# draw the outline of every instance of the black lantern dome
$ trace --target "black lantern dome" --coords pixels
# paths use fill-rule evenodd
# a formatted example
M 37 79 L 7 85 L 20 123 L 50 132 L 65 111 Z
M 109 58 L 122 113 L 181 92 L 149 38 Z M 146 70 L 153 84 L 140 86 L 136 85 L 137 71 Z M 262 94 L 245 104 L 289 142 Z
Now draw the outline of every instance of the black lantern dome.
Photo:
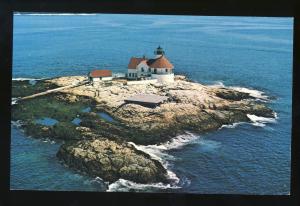
M 163 49 L 163 47 L 162 49 L 159 45 L 156 50 L 154 52 L 155 55 L 164 55 L 165 53 Z

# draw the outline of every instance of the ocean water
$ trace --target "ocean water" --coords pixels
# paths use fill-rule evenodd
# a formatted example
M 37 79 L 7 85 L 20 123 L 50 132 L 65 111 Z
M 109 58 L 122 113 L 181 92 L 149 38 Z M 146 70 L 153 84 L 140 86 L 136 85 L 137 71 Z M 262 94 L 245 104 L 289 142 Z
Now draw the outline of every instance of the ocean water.
M 208 194 L 290 194 L 290 185 L 292 76 L 293 18 L 245 17 L 164 16 L 160 15 L 124 15 L 99 14 L 95 15 L 14 15 L 13 61 L 13 77 L 38 79 L 66 75 L 83 75 L 94 69 L 110 69 L 114 72 L 125 72 L 131 56 L 153 56 L 154 49 L 159 45 L 165 49 L 166 55 L 175 67 L 175 73 L 187 75 L 192 80 L 206 84 L 229 86 L 239 90 L 249 91 L 252 95 L 261 99 L 277 113 L 277 119 L 264 119 L 251 115 L 252 123 L 242 123 L 224 126 L 217 131 L 201 135 L 188 133 L 160 146 L 155 145 L 145 146 L 136 145 L 136 147 L 142 149 L 161 161 L 168 168 L 170 178 L 174 181 L 169 185 L 158 184 L 142 185 L 122 179 L 108 186 L 108 191 L 127 191 L 132 188 L 137 191 L 172 192 L 186 192 Z M 16 126 L 12 126 L 11 189 L 68 190 L 107 191 L 100 178 L 92 179 L 69 169 L 60 164 L 55 156 L 60 143 L 33 139 L 25 136 Z

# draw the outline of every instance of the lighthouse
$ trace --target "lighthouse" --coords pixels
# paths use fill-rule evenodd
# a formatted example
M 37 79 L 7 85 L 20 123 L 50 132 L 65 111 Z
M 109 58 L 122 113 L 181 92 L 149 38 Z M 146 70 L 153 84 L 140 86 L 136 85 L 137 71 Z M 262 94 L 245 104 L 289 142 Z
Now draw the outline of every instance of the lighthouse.
M 145 77 L 148 78 L 157 79 L 157 81 L 162 83 L 173 82 L 174 80 L 174 67 L 166 57 L 165 52 L 161 46 L 158 46 L 154 52 L 155 56 L 153 59 L 147 59 L 145 56 L 141 58 L 132 57 L 128 65 L 128 71 L 127 78 L 130 79 L 137 79 Z
M 155 56 L 156 59 L 164 55 L 165 53 L 163 49 L 163 48 L 160 47 L 160 44 L 154 52 Z

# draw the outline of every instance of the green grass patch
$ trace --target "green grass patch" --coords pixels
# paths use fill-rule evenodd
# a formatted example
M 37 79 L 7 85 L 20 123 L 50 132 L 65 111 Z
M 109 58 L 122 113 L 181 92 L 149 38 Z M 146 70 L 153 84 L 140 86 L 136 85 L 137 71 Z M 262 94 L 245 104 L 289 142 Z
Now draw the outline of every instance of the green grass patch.
M 12 97 L 22 97 L 31 95 L 37 93 L 43 92 L 52 89 L 57 88 L 59 87 L 55 84 L 41 80 L 37 81 L 35 85 L 31 85 L 29 82 L 29 80 L 25 80 L 23 81 L 12 81 Z
M 61 122 L 71 122 L 77 115 L 82 113 L 82 109 L 89 107 L 93 107 L 94 102 L 91 99 L 83 97 L 79 97 L 78 96 L 79 100 L 75 102 L 70 102 L 64 97 L 67 95 L 60 93 L 53 93 L 55 94 L 50 94 L 18 102 L 19 104 L 13 105 L 12 112 L 12 119 L 15 120 L 22 120 L 22 121 L 39 119 L 42 118 L 47 117 L 55 119 Z
M 81 133 L 76 130 L 76 126 L 74 124 L 67 122 L 62 122 L 55 124 L 51 129 L 51 137 L 58 139 L 69 140 L 81 139 Z

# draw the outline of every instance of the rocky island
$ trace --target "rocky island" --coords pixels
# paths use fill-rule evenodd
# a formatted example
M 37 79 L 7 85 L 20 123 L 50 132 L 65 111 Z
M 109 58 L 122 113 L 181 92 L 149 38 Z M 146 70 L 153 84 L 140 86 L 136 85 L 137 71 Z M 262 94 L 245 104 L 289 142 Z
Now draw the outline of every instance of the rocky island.
M 26 134 L 36 138 L 51 138 L 63 142 L 57 154 L 58 159 L 71 168 L 94 177 L 98 176 L 105 181 L 113 182 L 121 178 L 140 183 L 170 182 L 166 168 L 159 162 L 146 153 L 135 148 L 134 144 L 141 145 L 161 144 L 169 141 L 178 135 L 188 132 L 203 133 L 216 130 L 223 125 L 251 121 L 248 115 L 255 115 L 260 117 L 275 118 L 275 113 L 263 103 L 259 101 L 249 93 L 238 91 L 234 89 L 220 86 L 209 86 L 187 80 L 184 76 L 175 75 L 174 82 L 165 84 L 156 82 L 156 83 L 129 85 L 125 79 L 115 79 L 111 81 L 94 84 L 89 83 L 66 89 L 57 92 L 18 102 L 12 106 L 12 120 L 20 122 Z M 33 84 L 26 80 L 22 81 L 13 81 L 12 94 L 13 98 L 22 97 L 51 89 L 62 87 L 79 82 L 88 81 L 86 76 L 69 76 L 50 79 L 40 80 Z M 132 103 L 126 103 L 125 100 L 137 94 L 166 96 L 168 100 L 155 107 L 149 107 Z M 42 124 L 37 121 L 47 117 L 56 121 L 52 124 Z

